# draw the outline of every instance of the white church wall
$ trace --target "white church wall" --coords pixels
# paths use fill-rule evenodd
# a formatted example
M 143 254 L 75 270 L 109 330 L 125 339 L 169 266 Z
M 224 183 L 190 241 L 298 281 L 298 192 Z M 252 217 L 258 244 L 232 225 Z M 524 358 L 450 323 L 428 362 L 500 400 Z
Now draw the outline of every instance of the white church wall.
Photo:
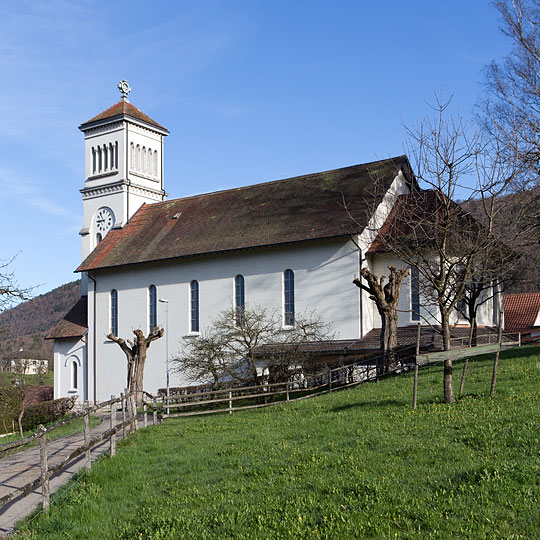
M 378 257 L 378 255 L 373 256 L 366 253 L 376 237 L 380 229 L 388 217 L 389 213 L 399 196 L 407 194 L 410 192 L 406 179 L 402 171 L 399 172 L 380 203 L 375 210 L 367 226 L 357 238 L 357 244 L 360 249 L 364 259 L 362 265 L 372 269 L 372 262 L 374 257 Z M 380 328 L 380 317 L 374 305 L 366 291 L 360 291 L 361 298 L 360 302 L 363 307 L 362 312 L 362 335 L 366 334 L 374 328 Z
M 234 279 L 237 274 L 244 275 L 246 305 L 259 305 L 281 312 L 283 299 L 283 271 L 293 269 L 295 278 L 295 313 L 299 315 L 314 310 L 331 324 L 339 339 L 359 338 L 358 289 L 351 283 L 358 266 L 358 254 L 353 244 L 344 240 L 300 244 L 290 247 L 260 249 L 225 255 L 204 256 L 163 264 L 142 265 L 117 271 L 100 271 L 97 276 L 97 400 L 104 400 L 121 391 L 126 384 L 126 359 L 119 347 L 105 338 L 110 330 L 110 291 L 115 288 L 118 292 L 118 333 L 121 337 L 130 338 L 135 327 L 148 332 L 148 287 L 153 284 L 157 289 L 157 297 L 169 300 L 169 356 L 175 356 L 187 339 L 191 339 L 189 329 L 189 288 L 192 280 L 199 281 L 200 307 L 200 324 L 202 331 L 221 311 L 233 307 Z M 145 371 L 145 389 L 152 392 L 165 385 L 166 376 L 165 363 L 166 337 L 151 344 Z M 158 323 L 165 327 L 165 304 L 158 302 Z M 189 384 L 182 376 L 173 375 L 170 382 L 174 385 Z M 90 346 L 90 367 L 94 363 Z M 89 307 L 93 299 L 89 294 Z M 91 332 L 92 318 L 88 324 Z
M 77 396 L 79 402 L 89 398 L 83 393 L 86 386 L 86 355 L 85 340 L 77 338 L 67 339 L 55 340 L 54 345 L 54 398 Z M 73 362 L 77 363 L 76 382 L 76 386 L 74 383 Z

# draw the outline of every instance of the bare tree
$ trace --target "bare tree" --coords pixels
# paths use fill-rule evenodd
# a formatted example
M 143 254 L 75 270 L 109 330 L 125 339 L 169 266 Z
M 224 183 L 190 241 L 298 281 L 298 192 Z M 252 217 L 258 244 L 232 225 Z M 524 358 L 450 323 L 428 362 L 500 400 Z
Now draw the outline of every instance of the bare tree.
M 133 330 L 135 337 L 133 340 L 125 340 L 116 336 L 112 333 L 106 335 L 108 339 L 118 344 L 126 356 L 128 369 L 127 370 L 127 390 L 135 392 L 135 399 L 133 402 L 138 406 L 142 405 L 143 395 L 143 387 L 144 369 L 147 356 L 147 351 L 151 343 L 164 335 L 164 329 L 156 326 L 146 338 L 140 329 Z
M 16 257 L 10 258 L 12 259 L 0 261 L 0 312 L 10 307 L 14 302 L 28 300 L 32 291 L 32 288 L 24 288 L 19 285 L 15 277 L 14 273 L 10 270 L 10 266 Z
M 376 240 L 405 263 L 417 269 L 424 319 L 430 324 L 439 324 L 445 350 L 451 349 L 450 330 L 457 304 L 463 297 L 472 275 L 481 269 L 477 262 L 495 241 L 493 225 L 497 199 L 513 179 L 514 171 L 508 162 L 504 161 L 499 153 L 491 154 L 493 147 L 486 143 L 459 118 L 447 117 L 448 102 L 438 100 L 433 118 L 426 118 L 413 128 L 407 128 L 410 138 L 409 150 L 419 185 L 429 189 L 413 189 L 410 194 L 400 196 Z M 479 198 L 484 214 L 482 225 L 454 201 L 458 192 L 463 193 L 466 188 L 470 198 Z M 451 358 L 446 358 L 444 366 L 443 386 L 445 402 L 454 402 Z
M 227 377 L 227 356 L 223 346 L 222 336 L 214 332 L 203 331 L 198 337 L 190 337 L 183 347 L 179 356 L 172 359 L 173 371 L 181 374 L 191 382 L 199 384 L 209 383 L 214 391 L 218 384 Z
M 243 309 L 240 314 L 236 309 L 225 310 L 214 320 L 200 336 L 189 340 L 184 346 L 181 354 L 173 360 L 175 372 L 185 374 L 192 382 L 201 382 L 208 381 L 214 385 L 224 380 L 232 380 L 247 384 L 263 384 L 261 373 L 268 368 L 275 374 L 288 373 L 289 367 L 300 364 L 306 353 L 303 348 L 306 343 L 321 341 L 332 338 L 327 325 L 315 313 L 295 317 L 295 325 L 283 330 L 277 313 L 255 305 Z
M 388 266 L 389 274 L 387 283 L 383 284 L 387 277 L 383 276 L 379 277 L 368 268 L 364 267 L 360 269 L 360 275 L 362 279 L 356 278 L 352 281 L 356 286 L 364 290 L 370 294 L 370 298 L 375 304 L 381 318 L 380 348 L 383 353 L 385 359 L 382 372 L 386 372 L 390 370 L 394 367 L 394 357 L 393 352 L 398 345 L 398 337 L 397 333 L 398 323 L 398 308 L 400 291 L 403 281 L 409 274 L 409 268 L 398 269 L 394 266 Z
M 502 143 L 507 155 L 517 157 L 523 166 L 523 171 L 533 171 L 535 181 L 538 177 L 540 158 L 540 86 L 537 81 L 540 71 L 540 3 L 536 0 L 496 0 L 494 4 L 502 18 L 501 31 L 511 40 L 512 46 L 510 54 L 501 62 L 492 62 L 486 70 L 487 80 L 487 93 L 484 103 L 484 123 L 490 134 Z

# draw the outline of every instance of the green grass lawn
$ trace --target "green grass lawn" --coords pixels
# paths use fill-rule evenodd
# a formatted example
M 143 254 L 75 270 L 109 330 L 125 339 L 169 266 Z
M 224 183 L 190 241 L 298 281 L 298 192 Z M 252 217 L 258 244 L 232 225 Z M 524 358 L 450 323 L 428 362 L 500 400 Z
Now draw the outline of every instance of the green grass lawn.
M 54 386 L 54 372 L 51 370 L 45 374 L 41 376 L 37 375 L 24 375 L 25 384 L 30 386 L 35 385 L 35 386 L 39 385 L 41 379 L 45 383 L 43 384 L 50 386 Z M 20 378 L 20 375 L 15 374 L 8 372 L 0 371 L 0 385 L 11 385 L 11 380 Z
M 412 378 L 410 374 L 290 404 L 226 415 L 177 419 L 139 432 L 120 445 L 116 458 L 103 460 L 74 488 L 65 492 L 52 507 L 48 516 L 39 516 L 22 527 L 21 538 L 110 539 L 295 539 L 299 538 L 420 539 L 495 539 L 540 538 L 540 347 L 502 353 L 495 397 L 488 398 L 492 360 L 480 357 L 471 361 L 464 395 L 455 405 L 442 404 L 442 370 L 438 366 L 420 370 L 418 410 L 411 411 Z M 455 381 L 459 387 L 460 363 L 456 364 Z

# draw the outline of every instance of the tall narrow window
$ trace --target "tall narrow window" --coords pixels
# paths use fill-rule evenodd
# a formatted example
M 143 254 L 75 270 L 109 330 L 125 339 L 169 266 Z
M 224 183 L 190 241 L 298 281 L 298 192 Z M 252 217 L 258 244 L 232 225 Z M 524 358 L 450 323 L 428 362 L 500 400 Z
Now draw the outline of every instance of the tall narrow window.
M 133 143 L 130 143 L 130 167 L 133 171 L 135 169 L 136 157 L 135 152 L 135 148 Z
M 117 169 L 118 169 L 118 141 L 116 141 L 114 145 L 114 168 Z
M 158 173 L 158 152 L 156 151 L 154 151 L 153 158 L 153 175 L 157 177 Z
M 98 245 L 102 240 L 102 235 L 101 233 L 97 233 L 96 236 L 96 245 Z
M 157 325 L 157 296 L 156 287 L 153 285 L 151 285 L 148 290 L 149 322 L 149 331 L 152 331 Z
M 96 162 L 96 151 L 94 147 L 92 149 L 92 173 L 95 174 L 96 172 L 97 163 Z
M 235 278 L 235 314 L 236 322 L 239 322 L 243 319 L 245 306 L 245 290 L 244 277 L 241 275 L 237 275 Z
M 98 172 L 102 172 L 102 166 L 103 168 L 102 161 L 102 151 L 101 146 L 98 146 L 97 150 L 98 154 Z
M 193 280 L 190 285 L 190 328 L 191 332 L 199 332 L 199 285 L 197 281 Z
M 135 169 L 140 171 L 141 169 L 141 149 L 139 145 L 137 145 L 136 148 L 136 162 Z
M 411 269 L 411 320 L 416 321 L 420 321 L 420 283 L 419 272 L 417 267 L 413 266 Z
M 111 323 L 110 326 L 111 333 L 116 336 L 118 335 L 118 295 L 117 290 L 113 289 L 110 294 L 110 319 Z
M 141 172 L 146 173 L 146 172 L 147 152 L 146 147 L 143 146 L 142 150 L 141 167 Z
M 295 311 L 294 300 L 294 272 L 288 268 L 284 273 L 284 326 L 294 326 L 294 315 Z
M 78 365 L 76 361 L 72 361 L 72 389 L 76 390 L 78 387 Z
M 107 171 L 108 169 L 108 150 L 107 145 L 103 145 L 104 166 L 104 171 Z

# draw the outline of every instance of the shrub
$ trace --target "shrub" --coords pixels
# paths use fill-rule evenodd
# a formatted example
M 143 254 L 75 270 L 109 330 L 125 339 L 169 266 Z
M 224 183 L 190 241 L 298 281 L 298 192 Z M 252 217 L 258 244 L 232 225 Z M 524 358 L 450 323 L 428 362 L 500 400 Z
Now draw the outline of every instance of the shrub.
M 0 387 L 0 433 L 8 432 L 12 429 L 13 422 L 17 421 L 17 418 L 21 410 L 25 393 L 25 387 L 21 385 L 19 386 L 6 386 Z
M 31 405 L 26 408 L 22 421 L 23 429 L 27 430 L 34 429 L 41 424 L 48 424 L 57 420 L 68 413 L 73 407 L 75 403 L 75 397 L 71 397 L 69 398 L 62 398 L 50 401 L 41 402 Z

